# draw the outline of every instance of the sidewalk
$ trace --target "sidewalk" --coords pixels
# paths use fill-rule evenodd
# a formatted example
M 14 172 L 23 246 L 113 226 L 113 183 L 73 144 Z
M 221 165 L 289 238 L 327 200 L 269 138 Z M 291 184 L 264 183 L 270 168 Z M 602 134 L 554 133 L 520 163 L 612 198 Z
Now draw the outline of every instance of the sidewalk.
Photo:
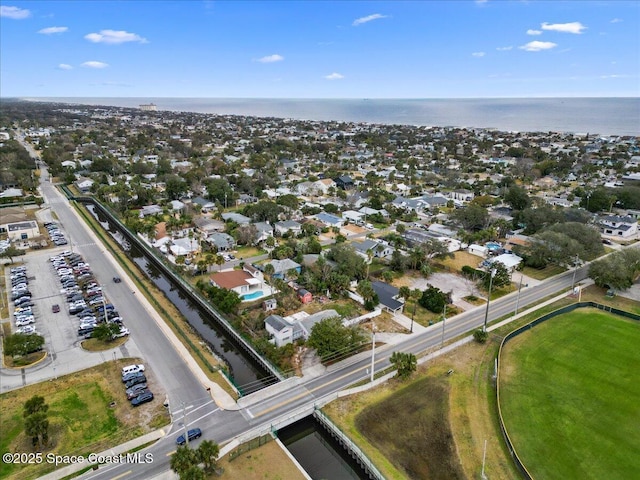
M 165 336 L 171 343 L 182 359 L 196 377 L 201 383 L 210 393 L 217 406 L 224 410 L 238 410 L 239 408 L 234 399 L 217 384 L 209 379 L 186 348 L 167 324 L 153 307 L 144 295 L 137 287 L 123 268 L 116 260 L 108 249 L 104 249 L 103 253 L 109 260 L 118 274 L 132 291 L 136 293 L 136 297 L 156 323 Z M 93 230 L 85 223 L 83 218 L 78 213 L 75 208 L 71 207 L 73 213 L 87 230 L 98 246 L 103 244 Z M 221 373 L 218 374 L 223 378 Z

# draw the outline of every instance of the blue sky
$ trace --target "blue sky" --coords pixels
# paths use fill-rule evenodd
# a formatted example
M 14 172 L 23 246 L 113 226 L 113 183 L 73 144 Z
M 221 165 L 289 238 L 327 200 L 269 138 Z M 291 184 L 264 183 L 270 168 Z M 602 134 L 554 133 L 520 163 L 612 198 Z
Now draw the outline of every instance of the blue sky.
M 601 96 L 640 96 L 640 2 L 480 0 L 388 2 L 328 1 L 121 1 L 1 1 L 0 6 L 0 96 L 101 97 L 426 98 Z

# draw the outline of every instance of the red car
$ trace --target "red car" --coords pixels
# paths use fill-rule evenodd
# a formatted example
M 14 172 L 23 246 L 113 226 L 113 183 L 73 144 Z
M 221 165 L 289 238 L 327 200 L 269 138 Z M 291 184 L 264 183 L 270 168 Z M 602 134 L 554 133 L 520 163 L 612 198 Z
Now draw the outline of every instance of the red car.
M 57 313 L 60 312 L 60 306 L 58 304 L 54 304 L 52 307 L 52 311 L 53 313 Z

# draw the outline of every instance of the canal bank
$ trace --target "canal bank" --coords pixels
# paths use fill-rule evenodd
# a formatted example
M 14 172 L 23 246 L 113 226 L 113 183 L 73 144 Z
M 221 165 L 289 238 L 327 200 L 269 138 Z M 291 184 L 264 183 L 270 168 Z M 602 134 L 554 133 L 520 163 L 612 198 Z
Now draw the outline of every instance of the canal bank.
M 218 358 L 222 359 L 226 366 L 228 376 L 241 394 L 251 393 L 278 381 L 281 377 L 279 372 L 265 361 L 237 334 L 233 335 L 229 334 L 230 325 L 226 322 L 227 328 L 222 327 L 217 316 L 211 315 L 210 309 L 204 308 L 207 302 L 194 292 L 184 288 L 183 282 L 176 281 L 176 274 L 172 272 L 148 251 L 142 241 L 120 224 L 93 199 L 83 202 L 87 212 L 94 217 L 128 257 L 168 299 L 180 312 Z

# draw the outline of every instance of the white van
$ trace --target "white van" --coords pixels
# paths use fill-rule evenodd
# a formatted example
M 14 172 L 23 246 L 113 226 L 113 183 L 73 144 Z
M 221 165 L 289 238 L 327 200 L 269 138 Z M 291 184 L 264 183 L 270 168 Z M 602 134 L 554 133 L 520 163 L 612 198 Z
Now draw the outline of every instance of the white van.
M 123 377 L 128 374 L 130 373 L 139 372 L 144 372 L 145 368 L 146 367 L 142 364 L 137 364 L 139 365 L 129 365 L 122 368 L 122 375 Z

